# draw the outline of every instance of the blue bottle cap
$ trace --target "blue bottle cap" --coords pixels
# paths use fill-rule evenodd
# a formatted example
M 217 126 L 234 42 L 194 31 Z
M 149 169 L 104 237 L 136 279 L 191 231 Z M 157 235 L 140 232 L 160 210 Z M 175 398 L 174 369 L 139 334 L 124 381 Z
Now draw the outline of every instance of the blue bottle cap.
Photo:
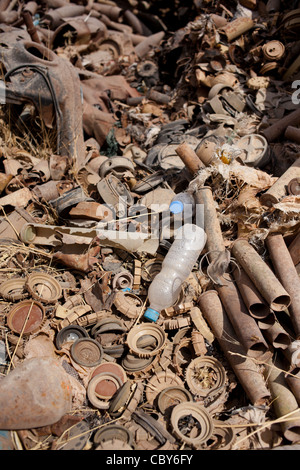
M 180 201 L 174 200 L 176 201 L 171 202 L 169 207 L 170 211 L 171 212 L 175 214 L 179 213 L 183 211 L 184 207 L 183 203 Z
M 159 312 L 149 307 L 145 312 L 144 315 L 145 318 L 153 322 L 156 322 L 158 320 L 159 316 Z

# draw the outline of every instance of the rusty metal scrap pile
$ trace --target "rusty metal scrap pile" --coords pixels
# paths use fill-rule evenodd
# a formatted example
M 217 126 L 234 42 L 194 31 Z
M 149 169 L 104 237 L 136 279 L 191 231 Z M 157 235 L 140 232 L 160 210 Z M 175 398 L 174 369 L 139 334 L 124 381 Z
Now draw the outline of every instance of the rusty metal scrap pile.
M 0 0 L 1 130 L 0 209 L 0 448 L 18 450 L 243 450 L 296 448 L 300 442 L 300 274 L 299 191 L 300 173 L 299 42 L 300 2 L 266 0 L 165 2 L 155 1 L 83 1 L 51 0 L 20 2 Z M 196 208 L 200 208 L 207 243 L 174 305 L 164 309 L 155 323 L 143 317 L 149 304 L 148 291 L 174 239 L 176 217 L 169 212 L 169 203 L 182 191 L 192 195 Z

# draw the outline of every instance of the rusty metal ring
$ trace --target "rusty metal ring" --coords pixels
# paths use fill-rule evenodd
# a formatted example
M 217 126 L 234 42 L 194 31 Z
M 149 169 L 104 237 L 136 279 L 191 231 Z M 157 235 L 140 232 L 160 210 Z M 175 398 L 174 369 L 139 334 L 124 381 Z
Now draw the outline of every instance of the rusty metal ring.
M 212 436 L 214 429 L 213 419 L 206 409 L 198 404 L 191 402 L 184 402 L 175 406 L 172 411 L 170 421 L 174 433 L 179 440 L 186 443 L 195 449 L 205 442 Z M 199 432 L 196 437 L 189 437 L 186 431 L 190 428 L 191 435 L 196 428 Z M 181 430 L 181 426 L 185 426 L 185 434 Z
M 112 373 L 119 377 L 123 384 L 127 381 L 127 376 L 125 371 L 122 366 L 114 362 L 103 362 L 103 363 L 99 365 L 92 371 L 90 376 L 90 380 L 100 373 L 104 373 L 108 374 Z
M 9 279 L 3 282 L 0 287 L 0 294 L 3 298 L 4 299 L 10 301 L 15 301 L 24 299 L 27 295 L 27 293 L 25 289 L 25 284 L 26 280 L 25 279 L 20 277 L 21 278 L 15 278 Z
M 114 276 L 112 284 L 112 288 L 115 289 L 124 289 L 129 288 L 131 289 L 133 285 L 133 279 L 134 279 L 132 275 L 129 271 L 122 271 Z
M 104 374 L 99 374 L 92 378 L 89 383 L 87 389 L 87 394 L 89 400 L 93 406 L 99 409 L 108 409 L 110 405 L 109 400 L 104 400 L 97 394 L 96 389 L 101 381 L 108 380 L 112 382 L 118 390 L 122 385 L 122 383 L 119 377 L 112 373 L 108 374 L 102 373 Z
M 184 388 L 184 384 L 183 380 L 170 370 L 165 370 L 167 371 L 163 371 L 155 372 L 154 374 L 147 383 L 145 393 L 147 401 L 151 406 L 158 396 L 160 392 L 168 387 L 173 386 L 178 386 Z
M 187 384 L 192 393 L 198 396 L 203 397 L 212 396 L 219 392 L 226 385 L 226 371 L 222 364 L 214 356 L 201 356 L 192 360 L 186 369 L 185 376 Z
M 157 399 L 157 405 L 161 413 L 165 413 L 167 409 L 170 409 L 170 407 L 173 407 L 180 403 L 188 401 L 193 401 L 193 398 L 190 392 L 183 387 L 177 386 L 176 385 L 168 387 L 160 392 Z
M 78 364 L 87 367 L 94 367 L 100 364 L 102 360 L 103 356 L 103 349 L 101 345 L 97 341 L 90 338 L 84 338 L 77 339 L 72 345 L 70 351 L 72 359 Z
M 151 357 L 155 355 L 162 350 L 166 342 L 167 338 L 165 332 L 161 327 L 157 325 L 153 325 L 145 323 L 141 323 L 141 324 L 134 326 L 129 332 L 127 336 L 127 344 L 131 352 L 141 357 Z M 153 349 L 149 349 L 138 347 L 138 343 L 141 338 L 147 335 L 154 337 L 156 341 L 156 345 Z
M 108 441 L 113 439 L 117 439 L 125 442 L 126 444 L 131 445 L 133 444 L 133 436 L 131 431 L 123 426 L 118 424 L 112 424 L 108 425 L 101 429 L 98 429 L 94 436 L 93 440 L 94 444 L 100 444 L 101 442 Z
M 214 424 L 214 430 L 212 435 L 209 440 L 209 443 L 205 444 L 205 449 L 214 450 L 231 450 L 233 445 L 236 440 L 236 434 L 232 428 L 224 428 L 218 427 L 219 421 L 217 420 L 213 420 Z
M 62 293 L 62 288 L 59 282 L 52 276 L 46 273 L 35 272 L 29 275 L 26 281 L 26 287 L 29 292 L 33 298 L 42 302 L 47 303 L 53 303 L 61 297 Z
M 69 342 L 73 342 L 79 339 L 79 338 L 88 337 L 88 332 L 82 327 L 78 325 L 73 325 L 73 324 L 65 327 L 61 329 L 58 333 L 56 337 L 56 347 L 59 351 L 65 343 Z
M 134 294 L 130 292 L 118 291 L 116 294 L 114 301 L 114 304 L 118 311 L 119 311 L 129 318 L 137 318 L 141 311 L 143 303 L 139 297 Z

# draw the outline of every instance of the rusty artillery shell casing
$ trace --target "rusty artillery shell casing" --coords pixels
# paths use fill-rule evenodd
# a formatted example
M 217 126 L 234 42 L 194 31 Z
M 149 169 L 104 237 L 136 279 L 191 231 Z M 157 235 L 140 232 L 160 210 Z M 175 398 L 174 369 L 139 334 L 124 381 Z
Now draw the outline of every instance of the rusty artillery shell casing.
M 287 420 L 281 422 L 281 428 L 285 438 L 292 442 L 298 441 L 300 437 L 300 412 L 296 398 L 290 389 L 285 379 L 285 374 L 281 362 L 277 359 L 269 362 L 270 367 L 266 367 L 265 372 L 266 378 L 273 400 L 272 405 L 274 409 L 275 413 L 278 418 L 288 415 L 290 413 L 294 413 L 289 416 Z M 293 418 L 293 420 L 289 419 Z
M 273 326 L 276 320 L 274 313 L 271 309 L 270 312 L 266 317 L 258 319 L 256 319 L 258 326 L 260 329 L 261 330 L 265 330 Z
M 285 131 L 285 135 L 284 133 L 285 138 L 286 138 L 293 141 L 297 143 L 300 143 L 300 128 L 297 128 L 292 126 L 288 126 Z
M 298 405 L 300 405 L 300 369 L 299 367 L 295 367 L 288 371 L 290 372 L 285 374 L 285 380 L 290 389 L 295 397 L 297 401 Z
M 198 189 L 197 193 L 195 195 L 195 199 L 196 205 L 203 205 L 203 223 L 205 232 L 207 236 L 206 248 L 209 254 L 208 255 L 211 262 L 218 257 L 219 253 L 225 251 L 224 241 L 216 209 L 215 201 L 214 201 L 211 188 L 207 186 Z
M 217 160 L 214 156 L 215 150 L 216 152 L 217 144 L 209 141 L 205 141 L 197 147 L 195 151 L 198 157 L 206 167 L 213 163 L 213 161 Z
M 175 150 L 176 152 L 192 175 L 195 175 L 200 169 L 204 168 L 204 165 L 198 157 L 194 150 L 193 149 L 190 145 L 184 142 L 184 143 L 180 144 Z
M 285 196 L 287 196 L 287 191 L 286 189 L 290 181 L 295 178 L 300 178 L 300 158 L 298 158 L 277 180 L 265 193 L 260 196 L 260 200 L 261 204 L 268 206 L 272 206 L 272 205 L 277 203 Z
M 272 345 L 275 349 L 285 349 L 291 344 L 292 340 L 290 336 L 284 329 L 276 320 L 274 324 L 264 331 L 264 335 L 266 338 Z
M 289 252 L 295 266 L 299 264 L 300 262 L 300 231 L 295 238 L 290 244 L 288 248 Z
M 294 126 L 300 123 L 300 109 L 296 109 L 296 110 L 290 113 L 286 116 L 276 122 L 261 132 L 268 141 L 268 142 L 272 142 L 273 141 L 282 135 L 289 126 Z
M 219 29 L 226 35 L 226 36 L 229 42 L 235 39 L 243 34 L 249 30 L 254 26 L 254 22 L 251 18 L 241 17 L 240 17 L 228 23 L 225 27 Z
M 269 348 L 255 320 L 249 313 L 233 280 L 229 281 L 224 281 L 224 285 L 216 288 L 228 317 L 235 331 L 236 335 L 245 348 L 248 356 L 258 358 L 267 354 L 269 357 Z
M 279 279 L 291 298 L 289 309 L 291 319 L 296 336 L 300 339 L 300 279 L 288 249 L 282 235 L 278 233 L 267 236 L 266 243 L 274 269 Z
M 266 386 L 264 378 L 255 362 L 247 356 L 245 349 L 238 339 L 225 311 L 224 310 L 220 299 L 216 291 L 210 290 L 200 295 L 199 300 L 199 306 L 205 318 L 212 330 L 216 338 L 236 376 L 252 404 L 255 405 L 262 405 L 267 403 L 270 396 L 270 393 Z
M 260 256 L 255 249 L 251 246 L 247 240 L 243 239 L 238 239 L 233 243 L 232 250 L 232 254 L 248 275 L 264 299 L 265 299 L 272 310 L 279 311 L 285 310 L 290 304 L 290 296 L 268 265 Z
M 266 303 L 245 271 L 241 267 L 239 270 L 235 269 L 233 273 L 238 289 L 241 294 L 245 304 L 249 312 L 254 318 L 258 319 L 262 319 L 267 317 L 270 313 L 270 307 Z

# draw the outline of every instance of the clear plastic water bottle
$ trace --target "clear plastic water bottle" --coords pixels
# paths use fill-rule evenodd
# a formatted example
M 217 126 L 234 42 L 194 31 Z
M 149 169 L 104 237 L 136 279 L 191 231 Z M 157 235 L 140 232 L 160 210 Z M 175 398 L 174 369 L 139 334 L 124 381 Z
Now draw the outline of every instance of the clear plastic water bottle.
M 148 296 L 150 305 L 143 316 L 148 320 L 155 322 L 159 317 L 161 311 L 174 305 L 179 296 L 182 284 L 189 276 L 196 262 L 206 243 L 206 234 L 202 228 L 194 224 L 184 224 L 178 230 L 171 246 L 163 261 L 161 271 L 155 277 L 150 285 L 148 292 Z
M 188 212 L 192 215 L 194 211 L 195 205 L 195 201 L 193 195 L 190 193 L 185 191 L 177 194 L 173 198 L 170 204 L 169 208 L 171 213 L 176 214 L 183 212 L 184 210 L 188 210 Z

